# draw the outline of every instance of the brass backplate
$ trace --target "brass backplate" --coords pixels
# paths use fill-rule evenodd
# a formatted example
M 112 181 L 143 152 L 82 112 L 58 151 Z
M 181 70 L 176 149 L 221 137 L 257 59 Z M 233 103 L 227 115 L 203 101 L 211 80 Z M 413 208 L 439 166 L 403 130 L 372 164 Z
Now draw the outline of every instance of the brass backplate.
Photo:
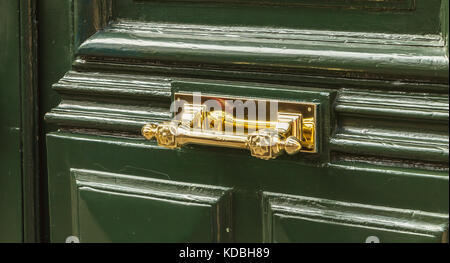
M 303 146 L 300 152 L 317 153 L 318 149 L 317 144 L 318 139 L 317 136 L 317 104 L 308 102 L 303 102 L 279 100 L 264 98 L 242 97 L 238 97 L 198 93 L 186 93 L 180 92 L 174 94 L 174 99 L 178 108 L 174 110 L 175 114 L 180 112 L 182 109 L 181 105 L 185 103 L 192 105 L 209 105 L 213 104 L 220 105 L 224 110 L 227 109 L 231 111 L 226 114 L 236 115 L 236 112 L 226 106 L 232 103 L 241 103 L 245 105 L 255 105 L 256 109 L 256 119 L 259 116 L 264 116 L 265 111 L 265 121 L 273 122 L 277 121 L 278 116 L 285 114 L 302 114 L 302 134 L 300 140 Z M 276 107 L 271 111 L 271 105 L 276 105 Z M 278 112 L 274 113 L 274 109 Z

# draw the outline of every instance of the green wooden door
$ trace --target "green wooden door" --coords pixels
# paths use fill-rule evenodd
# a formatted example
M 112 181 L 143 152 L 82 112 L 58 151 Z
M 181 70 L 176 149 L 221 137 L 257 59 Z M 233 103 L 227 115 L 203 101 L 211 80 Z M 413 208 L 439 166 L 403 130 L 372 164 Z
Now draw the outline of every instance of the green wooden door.
M 19 5 L 17 1 L 2 1 L 0 4 L 0 35 L 6 37 L 0 39 L 0 62 L 4 65 L 9 64 L 10 67 L 0 67 L 0 77 L 1 81 L 0 96 L 1 118 L 2 122 L 0 134 L 1 139 L 0 188 L 0 210 L 2 214 L 0 218 L 0 242 L 22 242 L 22 196 L 20 149 L 20 96 L 19 89 L 20 85 L 19 34 Z
M 72 237 L 84 242 L 447 242 L 449 198 L 448 144 L 448 1 L 431 0 L 371 1 L 254 0 L 230 1 L 162 1 L 142 0 L 40 1 L 40 55 L 45 54 L 50 63 L 40 65 L 41 108 L 47 109 L 44 126 L 48 181 L 50 241 L 62 242 Z M 317 153 L 300 153 L 269 160 L 254 158 L 245 150 L 191 144 L 175 150 L 161 147 L 154 141 L 146 141 L 140 133 L 142 127 L 149 122 L 159 123 L 173 119 L 169 106 L 178 92 L 308 103 L 317 104 Z M 49 18 L 62 20 L 58 26 Z
M 35 23 L 34 2 L 28 1 L 5 0 L 0 2 L 0 121 L 0 242 L 36 242 L 39 238 L 40 221 L 39 208 L 40 198 L 38 190 L 39 186 L 38 131 L 39 126 L 37 114 L 36 55 L 36 28 Z

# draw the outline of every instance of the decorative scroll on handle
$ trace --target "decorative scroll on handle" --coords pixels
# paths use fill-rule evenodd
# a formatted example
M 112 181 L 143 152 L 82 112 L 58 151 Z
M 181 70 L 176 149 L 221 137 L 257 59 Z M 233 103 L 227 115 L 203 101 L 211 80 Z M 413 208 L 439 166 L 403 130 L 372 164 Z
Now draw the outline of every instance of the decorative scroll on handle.
M 142 129 L 142 134 L 147 140 L 156 139 L 159 146 L 170 148 L 178 148 L 184 145 L 191 144 L 195 144 L 224 147 L 246 149 L 250 150 L 251 155 L 258 158 L 267 160 L 276 158 L 284 153 L 291 155 L 295 154 L 301 151 L 306 152 L 315 152 L 315 118 L 311 118 L 304 119 L 302 113 L 298 112 L 279 112 L 277 120 L 260 122 L 236 118 L 222 111 L 215 111 L 207 112 L 203 105 L 185 104 L 183 107 L 183 112 L 174 120 L 157 124 L 153 123 L 146 124 Z M 245 132 L 238 133 L 234 132 L 230 132 L 224 127 L 231 127 L 231 131 L 236 131 L 236 128 L 242 128 Z

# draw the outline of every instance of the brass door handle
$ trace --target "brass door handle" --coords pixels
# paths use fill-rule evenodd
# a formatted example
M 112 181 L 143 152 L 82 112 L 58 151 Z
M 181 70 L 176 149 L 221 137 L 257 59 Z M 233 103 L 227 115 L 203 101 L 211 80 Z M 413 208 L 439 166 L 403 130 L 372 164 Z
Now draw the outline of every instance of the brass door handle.
M 292 136 L 285 138 L 277 131 L 270 129 L 259 130 L 247 136 L 230 134 L 216 131 L 205 131 L 193 129 L 184 125 L 178 121 L 172 121 L 163 123 L 158 125 L 153 123 L 145 125 L 142 130 L 143 136 L 148 140 L 156 138 L 158 145 L 170 148 L 177 148 L 187 144 L 199 144 L 206 145 L 250 149 L 251 155 L 263 159 L 270 159 L 275 158 L 284 152 L 290 154 L 294 154 L 300 151 L 302 147 L 300 142 L 296 137 Z
M 309 112 L 306 119 L 301 112 L 278 112 L 277 120 L 262 121 L 243 119 L 237 118 L 223 111 L 207 111 L 203 105 L 186 103 L 184 104 L 182 113 L 176 118 L 170 121 L 164 122 L 159 124 L 153 123 L 146 124 L 142 129 L 142 134 L 147 140 L 156 139 L 159 146 L 163 146 L 169 148 L 178 148 L 184 145 L 191 144 L 195 144 L 224 147 L 246 149 L 250 150 L 251 155 L 258 158 L 267 160 L 276 158 L 285 152 L 286 153 L 292 155 L 301 151 L 308 152 L 315 152 L 315 106 L 313 115 Z M 241 132 L 235 132 L 241 127 Z

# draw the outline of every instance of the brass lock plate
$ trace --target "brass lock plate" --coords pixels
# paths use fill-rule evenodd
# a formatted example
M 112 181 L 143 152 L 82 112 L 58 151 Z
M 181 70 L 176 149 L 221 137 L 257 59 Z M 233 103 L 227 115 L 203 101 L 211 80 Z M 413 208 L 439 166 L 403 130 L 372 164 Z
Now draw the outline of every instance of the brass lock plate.
M 199 93 L 186 93 L 180 92 L 174 94 L 174 104 L 177 109 L 172 109 L 176 118 L 183 123 L 183 118 L 191 121 L 191 128 L 205 130 L 205 128 L 220 132 L 224 132 L 227 125 L 233 128 L 233 133 L 239 133 L 250 134 L 252 130 L 271 129 L 285 130 L 283 136 L 286 138 L 292 136 L 296 137 L 302 146 L 300 152 L 311 153 L 317 153 L 317 103 L 284 101 L 261 98 L 249 98 L 207 94 Z M 215 124 L 207 127 L 197 120 L 192 121 L 192 115 L 195 110 L 208 112 L 210 123 Z M 223 125 L 217 125 L 215 122 L 219 121 Z M 182 114 L 183 110 L 187 115 Z

